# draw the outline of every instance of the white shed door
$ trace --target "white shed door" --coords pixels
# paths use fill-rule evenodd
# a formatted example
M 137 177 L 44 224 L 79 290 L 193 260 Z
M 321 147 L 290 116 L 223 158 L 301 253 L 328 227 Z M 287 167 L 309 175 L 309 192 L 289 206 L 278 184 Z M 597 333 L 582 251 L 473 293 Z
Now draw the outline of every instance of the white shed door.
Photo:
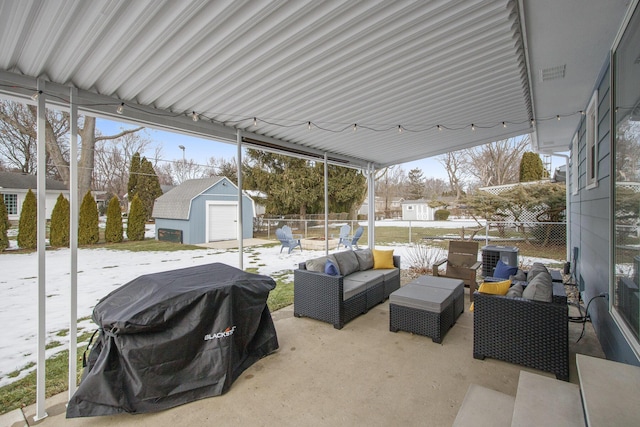
M 237 239 L 237 209 L 237 205 L 223 204 L 210 204 L 208 207 L 208 241 L 231 240 Z

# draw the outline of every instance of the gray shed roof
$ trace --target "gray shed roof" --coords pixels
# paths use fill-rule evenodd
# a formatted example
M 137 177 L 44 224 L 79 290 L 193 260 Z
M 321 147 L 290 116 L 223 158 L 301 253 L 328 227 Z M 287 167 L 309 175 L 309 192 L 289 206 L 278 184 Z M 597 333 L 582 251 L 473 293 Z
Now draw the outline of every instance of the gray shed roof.
M 23 173 L 9 172 L 0 172 L 0 189 L 21 189 L 26 190 L 31 189 L 35 191 L 37 187 L 37 176 Z M 46 178 L 46 190 L 67 190 L 66 185 L 62 182 Z
M 159 197 L 155 202 L 152 215 L 154 218 L 177 219 L 188 220 L 192 200 L 199 195 L 220 181 L 224 179 L 235 186 L 231 181 L 224 177 L 209 177 L 211 178 L 196 179 L 188 180 Z

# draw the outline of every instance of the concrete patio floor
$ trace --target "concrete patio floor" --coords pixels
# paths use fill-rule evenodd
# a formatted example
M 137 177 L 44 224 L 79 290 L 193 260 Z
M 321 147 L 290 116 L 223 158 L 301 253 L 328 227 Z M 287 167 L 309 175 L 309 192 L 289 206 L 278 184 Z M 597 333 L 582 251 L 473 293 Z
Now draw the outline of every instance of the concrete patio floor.
M 226 394 L 190 403 L 168 410 L 151 414 L 65 419 L 66 392 L 46 400 L 47 418 L 34 423 L 35 404 L 0 418 L 0 426 L 38 425 L 43 426 L 100 426 L 173 427 L 186 425 L 255 426 L 356 426 L 420 425 L 451 426 L 471 382 L 512 395 L 516 394 L 520 369 L 553 377 L 546 373 L 491 359 L 475 360 L 472 356 L 473 334 L 473 314 L 466 311 L 438 345 L 428 338 L 404 332 L 393 333 L 389 331 L 389 306 L 387 301 L 350 322 L 340 331 L 330 325 L 307 318 L 294 318 L 292 305 L 273 314 L 280 346 L 277 352 L 264 358 L 245 371 Z M 571 382 L 578 383 L 575 365 L 575 352 L 598 357 L 605 357 L 589 322 L 584 337 L 576 344 L 582 325 L 570 322 Z M 465 295 L 467 308 L 469 295 Z

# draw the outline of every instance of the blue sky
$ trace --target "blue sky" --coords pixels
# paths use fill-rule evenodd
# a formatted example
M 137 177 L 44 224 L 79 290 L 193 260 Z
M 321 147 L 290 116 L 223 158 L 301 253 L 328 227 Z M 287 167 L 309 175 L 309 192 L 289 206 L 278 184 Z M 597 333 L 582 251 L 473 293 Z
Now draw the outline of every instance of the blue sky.
M 162 160 L 173 161 L 182 161 L 183 151 L 179 148 L 180 144 L 185 147 L 184 154 L 187 160 L 193 159 L 196 163 L 206 164 L 208 159 L 212 157 L 230 159 L 236 157 L 237 151 L 236 145 L 217 141 L 201 139 L 180 134 L 157 130 L 152 128 L 146 128 L 147 136 L 152 140 L 152 147 L 142 155 L 153 156 L 155 146 L 162 145 Z M 422 169 L 424 178 L 439 178 L 448 182 L 448 178 L 445 170 L 435 157 L 402 164 L 403 169 L 407 172 L 416 167 Z M 121 130 L 136 127 L 126 123 L 98 119 L 97 128 L 104 134 L 115 134 Z M 565 164 L 564 160 L 555 156 L 552 160 L 552 168 Z

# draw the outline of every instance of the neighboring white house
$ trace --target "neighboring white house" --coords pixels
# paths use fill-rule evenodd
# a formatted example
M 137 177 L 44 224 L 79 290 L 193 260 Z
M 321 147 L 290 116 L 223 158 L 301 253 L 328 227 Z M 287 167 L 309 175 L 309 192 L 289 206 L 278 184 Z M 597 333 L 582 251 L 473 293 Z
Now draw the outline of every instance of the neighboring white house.
M 420 199 L 416 200 L 406 200 L 402 202 L 402 220 L 421 220 L 428 221 L 434 220 L 435 216 L 435 209 L 429 206 L 428 201 L 424 199 Z
M 188 180 L 159 197 L 155 202 L 152 215 L 155 220 L 156 228 L 156 239 L 177 241 L 187 244 L 195 244 L 223 240 L 233 240 L 238 238 L 238 213 L 237 186 L 225 177 L 213 177 L 209 178 Z M 243 194 L 243 239 L 253 238 L 253 228 L 254 206 L 253 201 L 248 195 Z
M 3 197 L 10 221 L 18 221 L 20 217 L 23 201 L 30 188 L 37 197 L 37 176 L 23 173 L 9 172 L 0 172 L 0 193 Z M 56 200 L 61 193 L 69 200 L 69 191 L 64 183 L 50 179 L 46 179 L 46 218 L 50 219 Z

